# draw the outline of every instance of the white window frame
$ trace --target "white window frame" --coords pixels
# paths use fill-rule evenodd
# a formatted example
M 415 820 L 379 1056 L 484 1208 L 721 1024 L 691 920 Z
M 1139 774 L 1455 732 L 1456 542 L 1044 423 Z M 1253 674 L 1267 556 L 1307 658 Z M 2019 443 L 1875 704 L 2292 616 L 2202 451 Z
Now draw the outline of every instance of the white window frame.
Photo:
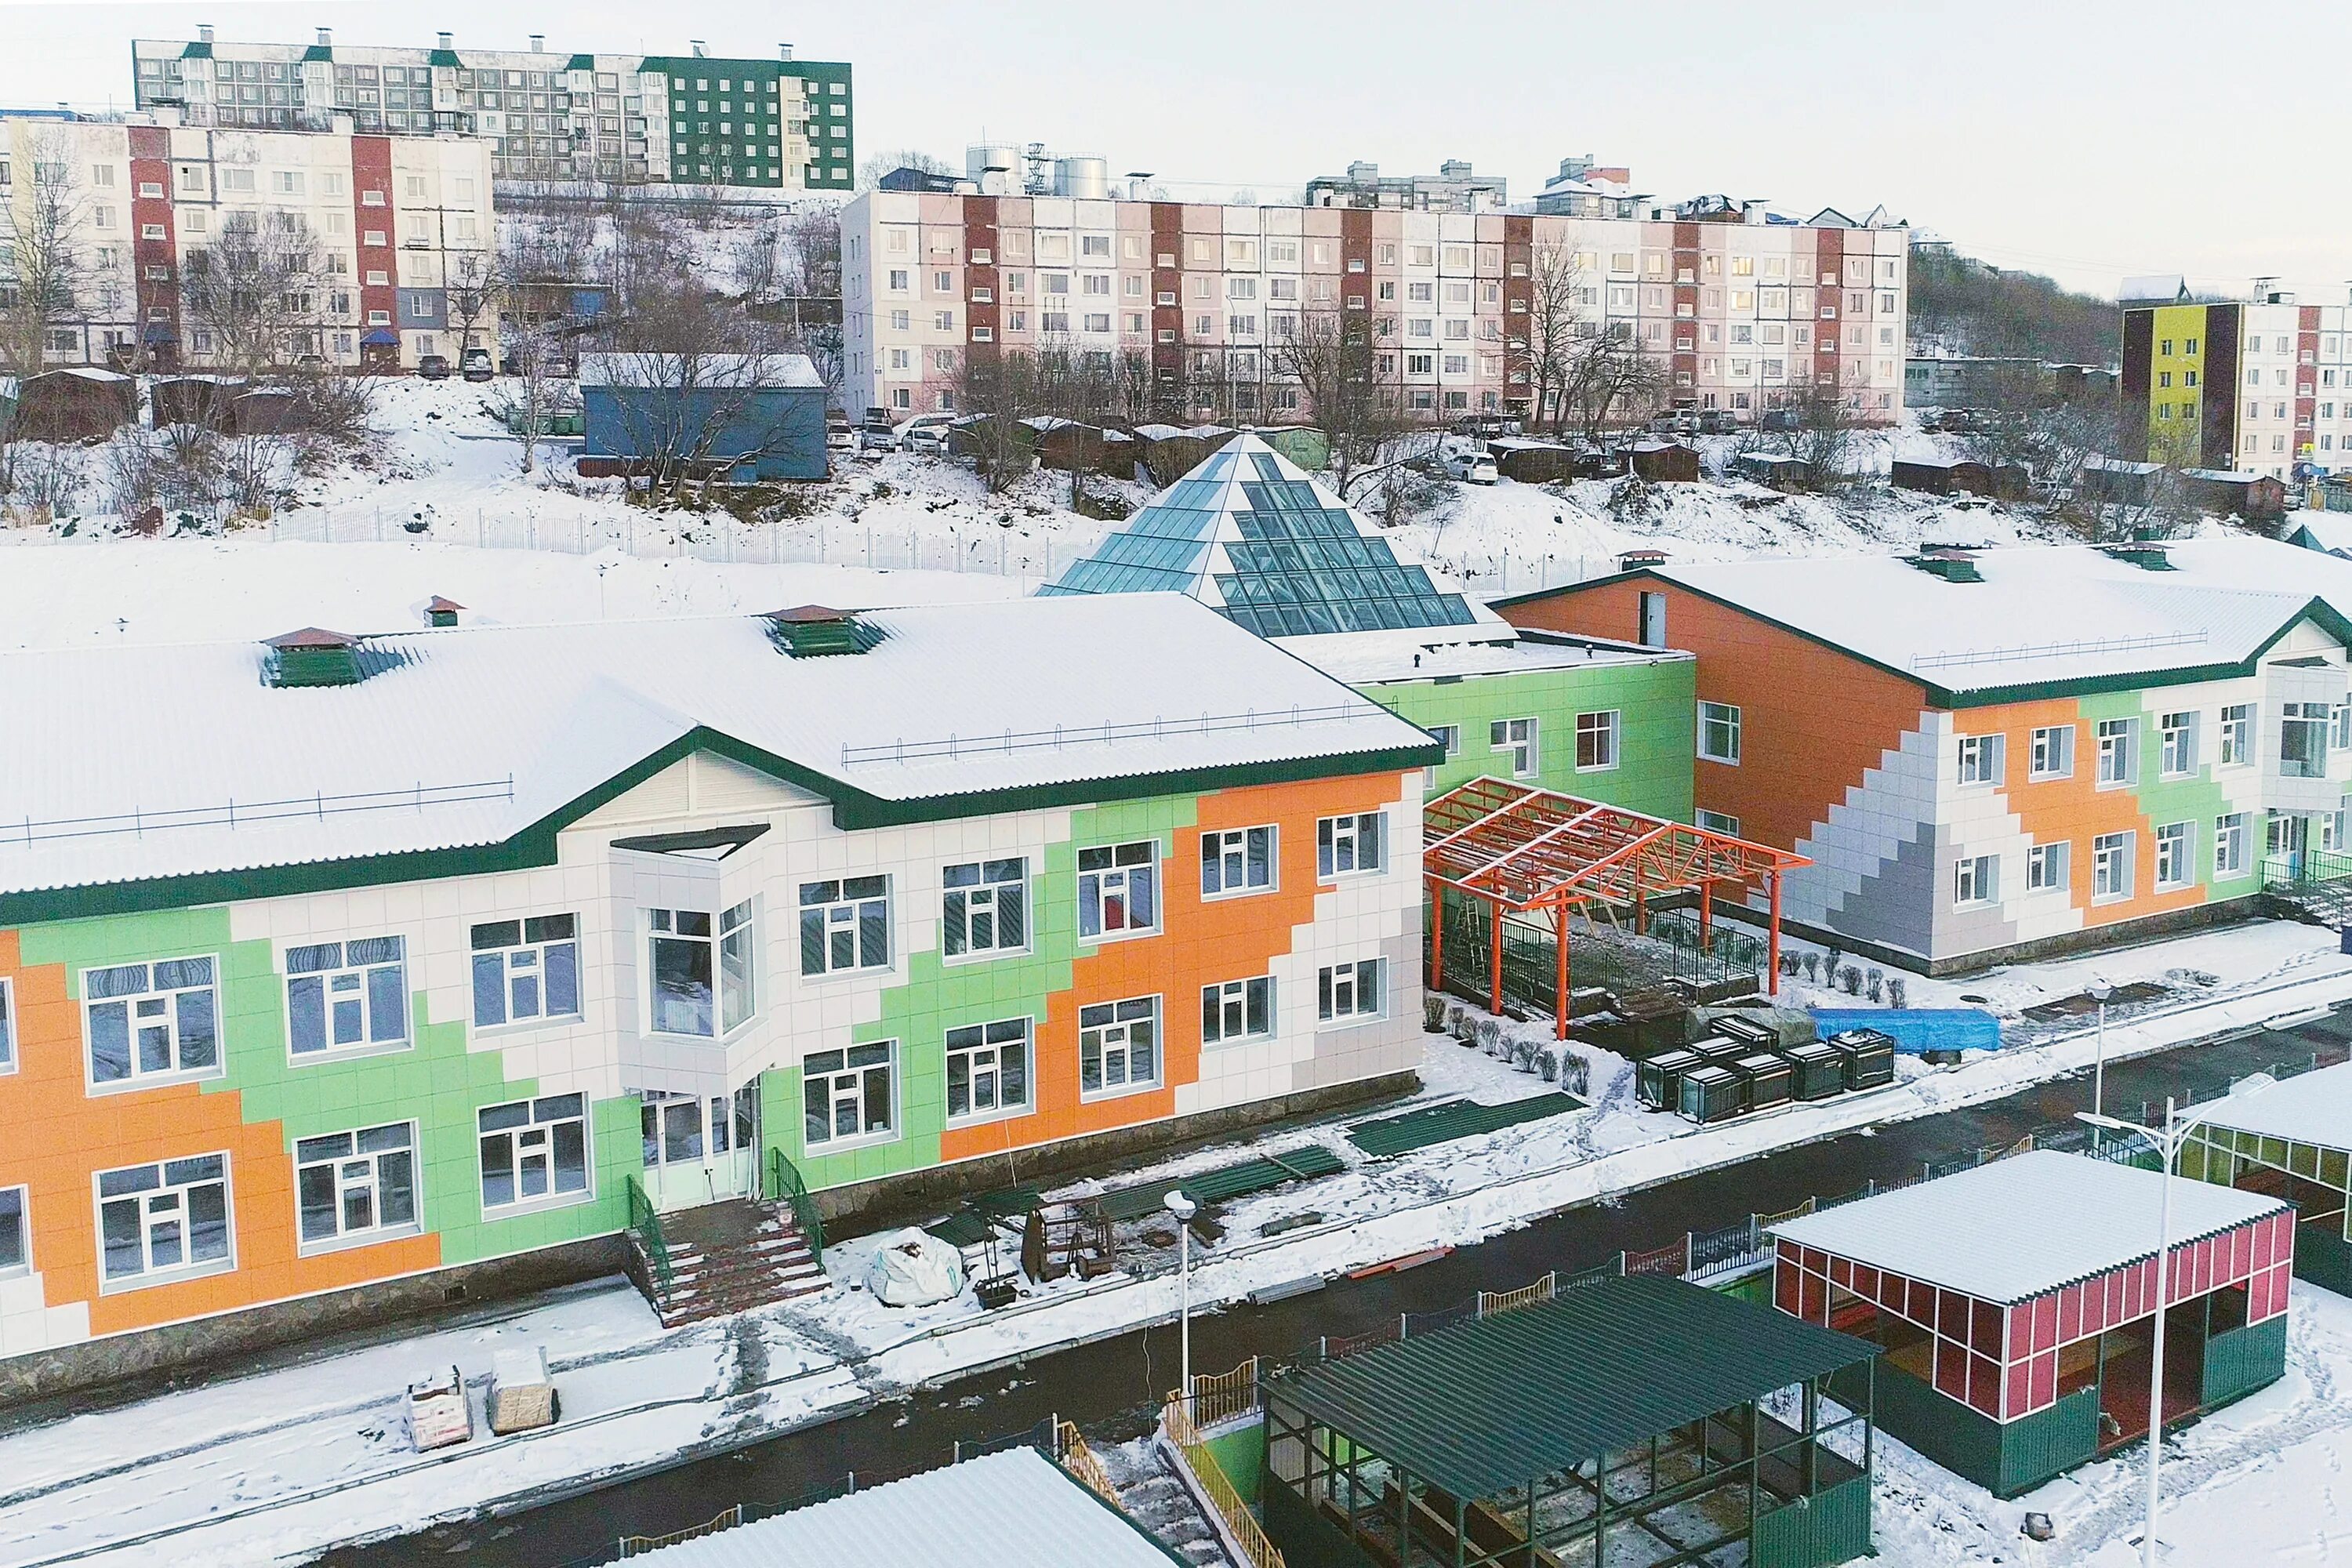
M 1697 755 L 1701 760 L 1734 766 L 1739 765 L 1741 760 L 1743 715 L 1741 706 L 1702 700 L 1697 702 Z
M 1366 812 L 1318 819 L 1318 879 L 1332 881 L 1353 876 L 1379 874 L 1387 868 L 1387 833 L 1384 812 Z
M 219 980 L 222 966 L 215 954 L 186 954 L 165 959 L 85 968 L 79 977 L 87 1083 L 93 1093 L 171 1083 L 196 1081 L 221 1077 L 226 1072 Z M 123 1016 L 126 1066 L 121 1077 L 100 1078 L 96 1053 L 100 1012 L 120 1006 Z M 208 998 L 211 1060 L 187 1065 L 183 1034 L 194 1020 L 188 999 L 200 995 Z M 140 988 L 94 999 L 89 993 L 93 975 L 124 973 L 134 969 L 144 972 Z M 154 986 L 157 969 L 196 963 L 209 965 L 203 983 Z M 142 1036 L 161 1031 L 171 1066 L 142 1068 Z
M 827 1050 L 804 1054 L 802 1063 L 802 1142 L 809 1153 L 829 1153 L 893 1142 L 901 1136 L 900 1081 L 898 1041 L 895 1039 L 859 1041 Z M 877 1071 L 884 1075 L 886 1115 L 880 1125 L 869 1124 L 869 1082 Z M 821 1084 L 827 1115 L 823 1136 L 812 1137 L 809 1123 L 810 1100 Z M 848 1132 L 837 1131 L 838 1116 L 845 1103 L 853 1109 L 857 1130 Z
M 1034 1021 L 1026 1016 L 959 1026 L 946 1031 L 943 1086 L 947 1126 L 969 1125 L 1029 1114 L 1034 1105 L 1035 1061 Z M 1007 1050 L 1017 1049 L 1020 1058 L 1020 1099 L 1006 1099 L 1004 1091 L 1004 1063 Z M 958 1111 L 954 1106 L 955 1068 L 960 1059 L 964 1067 L 965 1110 Z M 982 1085 L 986 1084 L 990 1104 L 980 1105 Z
M 1998 787 L 2003 781 L 2005 756 L 2005 736 L 1993 734 L 1958 736 L 1957 782 L 1962 787 Z
M 485 1220 L 593 1201 L 596 1175 L 592 1108 L 582 1091 L 480 1106 L 477 1111 L 477 1192 Z M 571 1188 L 561 1186 L 557 1146 L 562 1129 L 577 1122 L 581 1153 L 581 1185 Z M 504 1138 L 512 1188 L 509 1197 L 495 1202 L 490 1196 L 489 1143 Z M 542 1164 L 546 1188 L 537 1194 L 524 1191 L 533 1164 Z M 520 1107 L 523 1118 L 491 1126 L 487 1120 Z
M 2159 777 L 2167 780 L 2193 776 L 2199 766 L 2198 714 L 2193 710 L 2162 714 L 2159 718 Z
M 2326 772 L 2328 743 L 2333 726 L 2332 706 L 2326 703 L 2286 702 L 2282 704 L 2278 752 L 2281 777 L 2324 777 Z M 2311 757 L 2298 759 L 2289 755 L 2288 749 L 2292 736 L 2316 727 L 2317 742 Z
M 1165 1074 L 1165 1038 L 1161 1026 L 1161 997 L 1157 994 L 1091 1005 L 1080 1008 L 1080 1100 L 1087 1103 L 1158 1089 Z M 1150 1077 L 1134 1076 L 1138 1027 L 1143 1031 L 1143 1046 L 1151 1057 Z M 1114 1058 L 1120 1064 L 1120 1077 L 1113 1082 L 1109 1068 Z M 1095 1088 L 1086 1086 L 1090 1057 L 1096 1081 Z
M 1319 1029 L 1347 1028 L 1378 1021 L 1387 1016 L 1388 963 L 1384 958 L 1376 957 L 1321 967 L 1318 974 L 1318 1024 Z
M 2136 891 L 2136 833 L 2125 831 L 2096 836 L 2093 840 L 2094 859 L 2093 904 L 2105 904 L 2129 900 Z M 2119 868 L 2120 876 L 2110 875 L 2110 867 Z
M 2196 881 L 2195 869 L 2194 822 L 2183 820 L 2161 825 L 2153 829 L 2156 845 L 2154 889 L 2158 891 L 2171 891 L 2193 886 Z
M 2072 778 L 2074 771 L 2074 725 L 2039 726 L 2031 732 L 2029 757 L 2029 782 L 2043 782 Z
M 1539 767 L 1539 722 L 1534 716 L 1490 721 L 1490 749 L 1494 753 L 1510 755 L 1513 778 L 1534 777 Z
M 417 1234 L 422 1231 L 422 1175 L 418 1123 L 410 1120 L 296 1139 L 293 1148 L 295 1228 L 299 1252 L 306 1257 Z M 315 1171 L 323 1173 L 334 1225 L 331 1234 L 314 1237 L 310 1234 L 305 1175 Z M 388 1220 L 384 1217 L 384 1196 L 404 1163 L 407 1218 Z M 353 1201 L 365 1201 L 371 1217 L 365 1225 L 352 1226 L 346 1222 Z M 327 1147 L 340 1141 L 343 1146 L 340 1152 Z
M 2071 843 L 2063 839 L 2030 846 L 2027 861 L 2026 888 L 2027 893 L 2065 891 L 2070 888 L 2071 861 Z
M 1462 727 L 1458 724 L 1432 724 L 1424 726 L 1428 733 L 1440 742 L 1446 762 L 1423 768 L 1424 790 L 1434 790 L 1440 769 L 1460 754 Z
M 2252 702 L 2223 706 L 2220 721 L 2217 765 L 2231 766 L 2251 765 L 2255 756 L 2255 725 L 2256 705 Z
M 395 933 L 314 943 L 289 944 L 285 950 L 284 980 L 288 1011 L 288 1052 L 292 1062 L 308 1063 L 407 1049 L 413 1043 L 410 1024 L 412 1003 L 407 985 L 405 938 Z M 298 997 L 315 987 L 318 997 L 318 1019 L 322 1031 L 316 1045 L 304 1047 L 296 1026 Z M 352 950 L 362 944 L 394 943 L 394 955 L 353 958 Z M 396 1007 L 395 1029 L 386 1033 L 382 1014 L 387 1005 Z M 352 1039 L 341 1039 L 347 1018 L 354 1021 L 358 1033 Z M 389 994 L 380 989 L 385 975 L 391 975 Z
M 144 1289 L 235 1270 L 237 1263 L 230 1152 L 215 1151 L 92 1172 L 93 1216 L 101 1294 Z M 142 1268 L 119 1275 L 110 1272 L 106 1230 L 108 1206 L 135 1203 Z M 219 1187 L 224 1250 L 219 1257 L 196 1260 L 191 1219 L 196 1192 L 215 1185 Z M 182 1260 L 158 1266 L 151 1261 L 163 1227 L 176 1224 Z M 152 1173 L 154 1185 L 108 1194 L 108 1178 Z M 215 1168 L 200 1173 L 187 1168 L 209 1163 Z
M 2250 813 L 2238 812 L 2221 815 L 2215 819 L 2212 880 L 2217 882 L 2246 875 L 2252 868 Z
M 1078 850 L 1078 940 L 1087 943 L 1153 935 L 1160 931 L 1162 914 L 1160 842 L 1157 838 L 1085 847 Z M 1142 919 L 1136 918 L 1139 893 L 1145 910 Z M 1114 925 L 1110 918 L 1115 910 L 1119 919 Z M 1089 866 L 1089 858 L 1099 858 L 1098 863 Z
M 1616 770 L 1622 763 L 1622 710 L 1609 710 L 1577 713 L 1575 720 L 1576 751 L 1574 771 L 1580 773 Z M 1592 740 L 1594 761 L 1586 761 L 1588 738 Z
M 1269 974 L 1204 985 L 1202 992 L 1202 1044 L 1204 1047 L 1263 1042 L 1272 1039 L 1276 1035 L 1275 981 Z M 1249 1026 L 1253 1012 L 1262 1020 L 1259 1027 Z
M 1996 853 L 1960 857 L 1956 862 L 1953 907 L 1957 909 L 1973 909 L 1996 905 L 2000 900 L 2000 858 Z
M 0 974 L 0 1077 L 17 1071 L 13 979 Z
M 820 980 L 837 975 L 873 973 L 892 967 L 891 878 L 886 873 L 799 882 L 797 886 L 797 921 L 800 973 L 804 979 Z
M 2128 788 L 2137 782 L 2139 721 L 2135 717 L 2098 720 L 2095 732 L 2097 740 L 2097 761 L 2095 787 L 2100 790 Z
M 940 948 L 943 963 L 956 964 L 1026 952 L 1032 948 L 1027 859 L 1023 857 L 1003 857 L 950 864 L 942 868 Z M 1008 912 L 1019 940 L 1005 941 Z M 974 941 L 975 933 L 985 932 L 986 942 Z M 950 879 L 970 872 L 966 881 Z
M 0 1245 L 6 1245 L 10 1230 L 14 1233 L 13 1248 L 16 1255 L 13 1262 L 0 1254 L 0 1280 L 30 1275 L 34 1268 L 29 1185 L 0 1186 Z
M 1700 829 L 1736 838 L 1740 837 L 1741 820 L 1738 816 L 1705 808 L 1695 808 L 1693 825 Z
M 470 994 L 475 1029 L 506 1029 L 578 1020 L 583 1016 L 578 915 L 566 913 L 468 923 Z M 549 975 L 562 973 L 568 963 L 572 1005 L 560 1009 L 553 1005 Z M 485 1019 L 485 985 L 496 998 L 499 1016 Z M 500 927 L 513 927 L 513 941 L 500 942 Z M 518 1004 L 530 1002 L 530 1012 Z
M 1236 829 L 1202 831 L 1200 836 L 1202 896 L 1204 901 L 1275 891 L 1278 884 L 1278 832 L 1276 825 L 1262 825 Z

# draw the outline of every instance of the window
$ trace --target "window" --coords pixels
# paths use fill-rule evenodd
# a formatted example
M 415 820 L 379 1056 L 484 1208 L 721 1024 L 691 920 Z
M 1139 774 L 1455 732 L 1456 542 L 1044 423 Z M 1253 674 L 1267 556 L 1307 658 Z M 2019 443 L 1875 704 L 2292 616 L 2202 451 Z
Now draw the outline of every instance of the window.
M 944 954 L 950 958 L 1024 951 L 1028 944 L 1025 913 L 1026 881 L 1025 860 L 1019 858 L 955 865 L 944 868 L 942 921 Z
M 2094 901 L 2111 901 L 2129 898 L 2133 891 L 2133 835 L 2126 831 L 2098 836 L 2094 840 Z
M 2160 719 L 2160 775 L 2168 779 L 2194 773 L 2198 766 L 2196 715 L 2193 711 L 2163 714 Z
M 812 1054 L 803 1058 L 803 1143 L 813 1149 L 888 1137 L 895 1127 L 895 1042 L 884 1041 Z
M 1024 1017 L 950 1029 L 946 1034 L 947 1110 L 949 1121 L 982 1118 L 1026 1109 L 1029 1104 L 1029 1020 Z
M 2288 702 L 2283 705 L 2280 745 L 2281 773 L 2284 777 L 2324 778 L 2326 772 L 2326 754 L 2332 715 L 2329 704 Z
M 1159 847 L 1157 841 L 1150 840 L 1081 849 L 1078 854 L 1079 937 L 1097 939 L 1120 934 L 1151 931 L 1157 925 L 1156 881 Z
M 14 1071 L 16 1068 L 14 1039 L 13 992 L 10 979 L 0 975 L 0 1074 Z
M 2250 764 L 2253 757 L 2253 707 L 2250 704 L 2236 704 L 2221 709 L 2217 762 L 2222 765 Z
M 1160 1003 L 1156 996 L 1087 1006 L 1081 1008 L 1081 1097 L 1137 1089 L 1156 1085 L 1159 1076 L 1159 1055 L 1156 1045 Z
M 1432 725 L 1426 727 L 1429 732 L 1442 746 L 1445 758 L 1450 760 L 1459 754 L 1461 742 L 1461 730 L 1459 725 Z M 1433 765 L 1423 770 L 1424 789 L 1435 789 L 1438 767 Z
M 885 876 L 867 876 L 800 884 L 799 888 L 801 972 L 809 976 L 887 967 L 890 962 L 888 918 L 888 879 Z
M 2156 851 L 2156 886 L 2159 890 L 2186 887 L 2195 879 L 2191 853 L 2191 824 L 2186 821 L 2160 826 L 2155 829 Z
M 1318 875 L 1326 879 L 1349 874 L 1379 871 L 1384 867 L 1384 826 L 1382 813 L 1367 813 L 1318 819 Z
M 1704 830 L 1735 837 L 1740 836 L 1741 819 L 1736 816 L 1697 807 L 1694 815 L 1694 825 Z
M 1742 714 L 1739 706 L 1702 700 L 1698 704 L 1698 754 L 1702 759 L 1736 765 L 1740 762 Z
M 2070 847 L 2065 841 L 2032 846 L 2028 852 L 2027 891 L 2063 891 L 2069 887 Z
M 201 956 L 84 971 L 82 984 L 91 1082 L 102 1085 L 171 1075 L 213 1075 L 222 1070 L 218 1035 L 215 960 Z
M 471 929 L 474 1023 L 479 1028 L 580 1014 L 576 916 L 565 914 L 474 924 Z
M 1576 719 L 1576 767 L 1579 772 L 1611 770 L 1618 766 L 1621 716 L 1619 710 L 1579 714 Z
M 2029 781 L 2035 782 L 2072 777 L 2074 731 L 2073 726 L 2051 726 L 2033 729 L 2030 739 Z
M 1997 902 L 1999 896 L 1998 882 L 1999 857 L 1991 855 L 1961 858 L 1957 863 L 1954 903 L 1956 908 L 1976 907 Z
M 2330 743 L 2331 750 L 2342 750 L 2352 749 L 2352 700 L 2336 702 L 2334 706 Z
M 26 1210 L 27 1189 L 22 1186 L 0 1188 L 0 1279 L 28 1271 L 30 1263 L 28 1225 Z
M 2101 720 L 2097 725 L 2097 762 L 2096 786 L 2103 789 L 2124 786 L 2136 782 L 2137 774 L 2137 721 L 2134 719 Z
M 2243 812 L 2217 816 L 2214 828 L 2213 879 L 2217 881 L 2246 874 L 2250 866 L 2250 837 L 2248 815 Z
M 1201 837 L 1202 894 L 1206 897 L 1271 889 L 1275 884 L 1276 829 L 1270 826 L 1226 831 L 1204 831 Z
M 574 1093 L 482 1108 L 478 1113 L 478 1152 L 482 1205 L 485 1211 L 550 1200 L 562 1201 L 584 1195 L 590 1191 L 584 1095 Z
M 98 1173 L 96 1182 L 103 1287 L 152 1283 L 233 1268 L 226 1154 L 215 1153 Z
M 1202 990 L 1203 1046 L 1271 1037 L 1273 1031 L 1272 977 L 1262 976 L 1206 986 Z
M 726 910 L 719 919 L 719 936 L 714 942 L 712 916 L 706 910 L 655 910 L 647 911 L 647 972 L 650 975 L 648 1025 L 652 1033 L 705 1037 L 731 1030 L 752 1016 L 753 1008 L 751 904 L 748 900 Z M 714 994 L 719 1016 L 714 1024 Z
M 2003 756 L 2003 737 L 1999 735 L 1959 737 L 1958 756 L 1958 781 L 1961 785 L 1997 784 L 2001 781 Z
M 1531 777 L 1537 770 L 1538 721 L 1533 718 L 1520 718 L 1490 721 L 1490 748 L 1494 752 L 1509 754 L 1513 777 Z
M 1386 1009 L 1383 979 L 1384 960 L 1374 958 L 1319 969 L 1318 983 L 1318 1018 L 1322 1023 L 1340 1023 L 1381 1017 Z
M 415 1123 L 405 1121 L 296 1141 L 295 1150 L 299 1239 L 304 1250 L 412 1232 L 417 1228 Z
M 407 1038 L 404 937 L 385 936 L 289 948 L 286 958 L 289 1043 L 297 1058 L 340 1050 L 381 1048 L 404 1044 Z

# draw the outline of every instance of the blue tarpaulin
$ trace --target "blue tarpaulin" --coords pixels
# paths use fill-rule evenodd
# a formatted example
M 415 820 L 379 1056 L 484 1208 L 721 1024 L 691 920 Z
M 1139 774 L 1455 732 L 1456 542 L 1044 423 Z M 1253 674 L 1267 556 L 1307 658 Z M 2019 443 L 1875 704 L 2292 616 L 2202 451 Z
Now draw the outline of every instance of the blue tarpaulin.
M 1981 1008 L 1809 1008 L 1823 1038 L 1853 1028 L 1874 1028 L 1893 1038 L 1903 1054 L 1920 1054 L 1930 1050 L 1999 1049 L 2001 1044 L 1997 1016 Z

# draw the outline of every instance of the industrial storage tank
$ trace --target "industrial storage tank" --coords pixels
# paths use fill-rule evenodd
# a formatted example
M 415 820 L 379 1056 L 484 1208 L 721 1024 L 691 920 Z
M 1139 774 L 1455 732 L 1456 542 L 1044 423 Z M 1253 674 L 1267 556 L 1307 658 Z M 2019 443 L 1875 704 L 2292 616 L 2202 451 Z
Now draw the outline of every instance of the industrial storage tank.
M 1055 162 L 1055 194 L 1063 196 L 1092 200 L 1108 200 L 1111 195 L 1107 160 L 1098 156 L 1058 157 Z
M 966 175 L 984 195 L 1019 195 L 1024 185 L 1022 150 L 1013 144 L 980 143 L 967 145 Z M 992 169 L 999 172 L 992 175 L 987 172 Z

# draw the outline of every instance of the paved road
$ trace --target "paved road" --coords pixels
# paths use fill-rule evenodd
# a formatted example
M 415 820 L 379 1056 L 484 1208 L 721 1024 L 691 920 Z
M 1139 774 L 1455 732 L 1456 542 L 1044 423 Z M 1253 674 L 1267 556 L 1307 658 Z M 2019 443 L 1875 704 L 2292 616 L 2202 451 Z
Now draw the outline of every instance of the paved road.
M 1098 1442 L 1122 1442 L 1149 1429 L 1160 1398 L 1176 1382 L 1177 1331 L 1166 1325 L 1042 1357 L 1025 1368 L 957 1384 L 711 1459 L 506 1519 L 467 1522 L 327 1556 L 331 1568 L 382 1568 L 446 1563 L 454 1552 L 480 1568 L 549 1568 L 610 1558 L 621 1532 L 661 1533 L 701 1522 L 739 1501 L 766 1504 L 802 1496 L 856 1470 L 890 1475 L 946 1460 L 956 1442 L 1010 1433 L 1058 1413 Z M 1993 1102 L 1762 1156 L 1737 1166 L 1680 1178 L 1611 1204 L 1578 1206 L 1402 1274 L 1339 1281 L 1313 1295 L 1194 1320 L 1194 1366 L 1220 1370 L 1255 1354 L 1292 1358 L 1318 1338 L 1361 1332 L 1407 1313 L 1457 1307 L 1480 1289 L 1515 1289 L 1553 1268 L 1581 1268 L 1622 1249 L 1638 1250 L 1797 1205 L 1809 1195 L 1851 1191 L 1866 1181 L 1915 1175 L 1922 1161 L 2012 1141 L 2038 1124 L 2065 1119 L 2088 1104 L 2088 1072 Z M 2171 1093 L 2210 1094 L 2234 1076 L 2318 1049 L 2326 1060 L 2343 1059 L 2352 1023 L 2339 1016 L 2299 1030 L 2202 1043 L 2109 1067 L 2107 1098 L 2112 1111 Z

